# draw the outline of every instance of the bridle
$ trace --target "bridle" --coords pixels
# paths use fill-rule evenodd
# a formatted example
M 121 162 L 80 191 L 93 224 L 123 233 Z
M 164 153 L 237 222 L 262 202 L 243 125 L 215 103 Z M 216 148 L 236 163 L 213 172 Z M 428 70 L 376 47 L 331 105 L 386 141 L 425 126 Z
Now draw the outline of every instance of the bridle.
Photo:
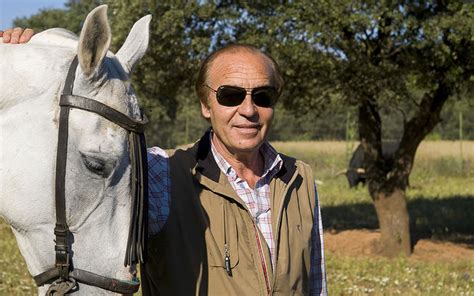
M 79 109 L 95 113 L 129 131 L 129 149 L 131 165 L 131 190 L 132 200 L 130 225 L 124 266 L 145 262 L 146 252 L 147 222 L 148 185 L 146 145 L 144 134 L 144 127 L 148 120 L 143 114 L 140 122 L 104 104 L 94 100 L 72 94 L 78 60 L 76 55 L 69 68 L 60 100 L 60 111 L 56 165 L 55 204 L 56 208 L 55 245 L 56 258 L 54 267 L 34 277 L 37 287 L 46 284 L 51 284 L 46 295 L 63 295 L 69 292 L 74 292 L 78 283 L 94 286 L 117 293 L 130 294 L 138 291 L 140 283 L 136 277 L 130 281 L 125 281 L 106 277 L 87 271 L 73 267 L 70 249 L 70 238 L 71 234 L 66 221 L 65 183 L 67 156 L 69 112 L 71 108 Z

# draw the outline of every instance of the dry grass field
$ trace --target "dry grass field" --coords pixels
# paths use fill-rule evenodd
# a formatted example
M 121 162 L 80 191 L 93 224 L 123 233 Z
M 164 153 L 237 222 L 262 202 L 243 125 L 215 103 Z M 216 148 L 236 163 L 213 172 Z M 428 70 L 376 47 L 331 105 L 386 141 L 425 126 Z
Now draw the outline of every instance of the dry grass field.
M 423 141 L 419 147 L 417 157 L 421 159 L 428 158 L 436 159 L 442 157 L 458 157 L 462 146 L 464 154 L 467 160 L 474 160 L 474 141 Z M 292 151 L 296 154 L 300 155 L 304 155 L 307 153 L 336 154 L 340 155 L 345 153 L 347 148 L 353 147 L 354 148 L 360 143 L 356 142 L 328 141 L 323 141 L 319 142 L 315 141 L 303 141 L 299 142 L 273 142 L 272 144 L 279 149 L 286 151 Z
M 324 170 L 322 174 L 337 172 L 346 168 L 351 155 L 359 143 L 357 142 L 324 141 L 320 142 L 310 141 L 304 141 L 302 142 L 277 142 L 271 143 L 280 151 L 293 156 L 297 156 L 311 164 L 330 165 L 331 171 Z M 465 164 L 472 164 L 474 161 L 474 141 L 425 141 L 419 146 L 415 160 L 415 172 L 431 167 L 433 164 L 438 165 L 443 162 L 452 167 L 451 170 L 461 169 L 461 158 Z M 464 168 L 464 173 L 469 175 L 473 174 L 472 170 L 472 166 Z M 316 166 L 316 175 L 318 169 Z
M 424 142 L 419 148 L 407 193 L 408 204 L 412 225 L 414 248 L 414 255 L 409 258 L 399 258 L 390 260 L 370 255 L 370 241 L 377 237 L 377 220 L 367 189 L 363 186 L 350 190 L 344 177 L 336 174 L 346 168 L 350 153 L 358 143 L 327 142 L 279 142 L 273 143 L 279 151 L 304 160 L 313 167 L 315 177 L 320 181 L 319 190 L 326 241 L 326 257 L 328 288 L 331 295 L 474 295 L 474 142 L 463 142 L 463 161 L 460 156 L 460 143 L 444 141 Z M 36 290 L 17 248 L 9 227 L 0 221 L 0 295 L 34 295 Z

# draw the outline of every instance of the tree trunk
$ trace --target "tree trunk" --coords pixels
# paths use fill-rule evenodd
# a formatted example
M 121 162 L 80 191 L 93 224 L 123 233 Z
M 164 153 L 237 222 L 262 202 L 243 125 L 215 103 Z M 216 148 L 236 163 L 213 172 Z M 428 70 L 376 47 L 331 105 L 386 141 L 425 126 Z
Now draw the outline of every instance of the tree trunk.
M 409 256 L 412 252 L 411 247 L 409 225 L 409 218 L 405 196 L 405 190 L 397 188 L 390 193 L 378 192 L 374 197 L 374 204 L 380 226 L 381 235 L 375 246 L 376 253 L 389 257 L 394 257 L 400 255 L 400 254 Z

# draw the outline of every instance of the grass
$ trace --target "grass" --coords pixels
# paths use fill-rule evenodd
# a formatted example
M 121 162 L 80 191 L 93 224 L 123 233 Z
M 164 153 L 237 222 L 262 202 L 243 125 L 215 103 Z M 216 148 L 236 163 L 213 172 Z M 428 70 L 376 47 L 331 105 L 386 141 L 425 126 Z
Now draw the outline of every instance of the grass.
M 32 279 L 27 270 L 26 264 L 17 247 L 16 242 L 8 224 L 7 226 L 0 218 L 0 295 L 35 295 L 37 290 Z
M 454 262 L 450 263 L 430 262 L 420 262 L 399 258 L 390 260 L 381 258 L 361 259 L 349 257 L 338 258 L 329 254 L 326 259 L 329 291 L 330 295 L 474 295 L 474 264 L 470 262 Z
M 412 228 L 419 236 L 464 243 L 474 248 L 474 142 L 463 142 L 463 160 L 461 166 L 459 142 L 440 141 L 442 142 L 424 142 L 419 148 L 407 193 L 408 206 L 412 223 Z M 331 295 L 474 295 L 474 262 L 467 261 L 437 262 L 424 262 L 403 258 L 394 259 L 341 257 L 327 252 L 326 259 L 328 286 Z M 322 208 L 323 221 L 325 228 L 338 230 L 362 228 L 374 229 L 378 227 L 376 216 L 365 186 L 350 190 L 344 176 L 336 176 L 338 172 L 346 168 L 351 149 L 355 148 L 355 144 L 347 145 L 343 142 L 275 142 L 277 150 L 304 160 L 312 166 L 316 178 L 322 182 L 318 187 Z M 36 295 L 36 289 L 17 247 L 9 227 L 0 221 L 0 295 Z

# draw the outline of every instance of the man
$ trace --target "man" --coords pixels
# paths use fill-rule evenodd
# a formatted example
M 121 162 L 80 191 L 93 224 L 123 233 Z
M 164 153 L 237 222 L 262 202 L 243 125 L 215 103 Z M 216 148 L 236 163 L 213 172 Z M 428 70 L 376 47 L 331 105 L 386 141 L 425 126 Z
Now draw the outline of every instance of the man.
M 147 263 L 142 266 L 142 289 L 144 295 L 263 295 L 267 294 L 282 295 L 326 295 L 326 289 L 320 209 L 311 169 L 302 162 L 278 153 L 266 140 L 274 114 L 274 108 L 283 86 L 281 75 L 273 59 L 255 47 L 248 45 L 230 45 L 211 54 L 202 64 L 196 87 L 202 114 L 210 123 L 211 129 L 190 148 L 176 150 L 169 157 L 159 148 L 149 149 L 150 225 L 149 255 Z
M 169 158 L 171 177 L 171 198 L 166 220 L 159 233 L 150 240 L 149 260 L 142 269 L 143 294 L 174 294 L 178 295 L 201 294 L 208 295 L 322 294 L 326 293 L 322 244 L 322 234 L 319 207 L 312 174 L 307 164 L 277 153 L 266 139 L 273 117 L 275 104 L 282 88 L 282 79 L 276 64 L 271 58 L 253 46 L 245 45 L 231 45 L 213 53 L 203 62 L 195 89 L 200 99 L 202 115 L 211 123 L 211 129 L 191 148 L 175 151 Z

